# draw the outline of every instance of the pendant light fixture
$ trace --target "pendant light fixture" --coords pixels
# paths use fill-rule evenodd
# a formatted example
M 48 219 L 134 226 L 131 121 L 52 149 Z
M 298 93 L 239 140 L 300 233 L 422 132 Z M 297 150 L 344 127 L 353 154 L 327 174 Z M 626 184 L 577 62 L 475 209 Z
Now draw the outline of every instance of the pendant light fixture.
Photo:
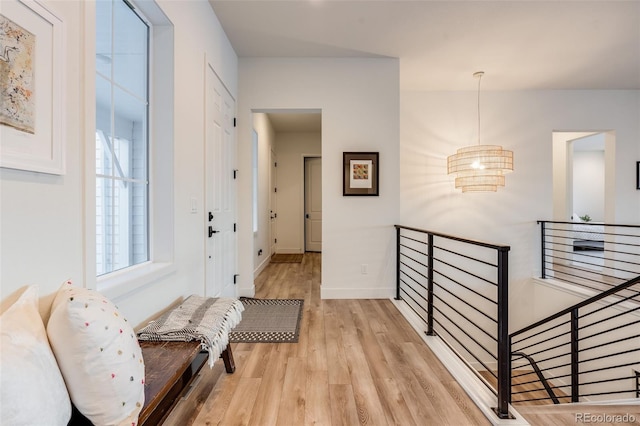
M 480 83 L 484 72 L 480 71 L 473 74 L 478 80 L 478 144 L 458 149 L 456 154 L 447 157 L 448 174 L 456 173 L 455 188 L 461 188 L 462 192 L 496 192 L 499 186 L 505 186 L 505 174 L 513 171 L 513 151 L 504 150 L 500 145 L 480 145 Z

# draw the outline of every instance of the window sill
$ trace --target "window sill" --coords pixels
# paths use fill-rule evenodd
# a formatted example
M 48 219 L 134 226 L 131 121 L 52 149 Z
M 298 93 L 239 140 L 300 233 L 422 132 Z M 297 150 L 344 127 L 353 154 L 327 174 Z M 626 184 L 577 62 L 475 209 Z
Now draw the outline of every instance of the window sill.
M 130 293 L 134 292 L 154 282 L 175 272 L 175 267 L 173 263 L 169 262 L 147 262 L 142 264 L 127 268 L 123 270 L 113 272 L 97 278 L 97 290 L 110 300 L 115 301 Z

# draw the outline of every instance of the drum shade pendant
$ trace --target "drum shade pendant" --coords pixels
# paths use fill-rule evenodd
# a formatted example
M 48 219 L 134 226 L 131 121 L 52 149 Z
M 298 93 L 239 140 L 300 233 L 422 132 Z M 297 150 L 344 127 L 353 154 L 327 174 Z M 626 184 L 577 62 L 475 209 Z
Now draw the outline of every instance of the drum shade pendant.
M 480 71 L 473 74 L 478 80 L 478 144 L 461 148 L 457 150 L 456 154 L 447 157 L 448 174 L 456 173 L 455 188 L 461 188 L 462 192 L 496 192 L 499 186 L 505 186 L 505 174 L 513 171 L 513 151 L 504 150 L 500 145 L 480 145 L 480 83 L 484 72 Z

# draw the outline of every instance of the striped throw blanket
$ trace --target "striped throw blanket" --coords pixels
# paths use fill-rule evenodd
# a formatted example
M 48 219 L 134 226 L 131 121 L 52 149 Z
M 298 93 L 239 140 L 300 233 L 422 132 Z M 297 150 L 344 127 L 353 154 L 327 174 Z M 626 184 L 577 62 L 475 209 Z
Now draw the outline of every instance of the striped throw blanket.
M 230 330 L 236 326 L 242 319 L 243 304 L 238 299 L 226 298 L 208 298 L 195 295 L 191 295 L 179 306 L 151 322 L 138 332 L 138 339 L 149 341 L 181 341 L 185 342 L 196 340 L 201 341 L 201 348 L 209 352 L 208 362 L 211 367 L 228 345 L 228 338 Z

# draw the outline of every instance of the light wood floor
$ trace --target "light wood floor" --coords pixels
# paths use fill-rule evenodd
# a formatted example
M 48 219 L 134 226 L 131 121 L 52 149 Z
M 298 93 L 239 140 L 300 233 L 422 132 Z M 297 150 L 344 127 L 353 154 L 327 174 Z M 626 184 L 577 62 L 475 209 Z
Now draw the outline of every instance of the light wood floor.
M 320 254 L 306 253 L 302 263 L 271 264 L 256 280 L 256 298 L 303 298 L 305 302 L 299 342 L 295 344 L 232 344 L 237 370 L 231 375 L 225 374 L 220 360 L 211 370 L 205 366 L 191 395 L 179 403 L 164 425 L 282 425 L 287 426 L 310 425 L 456 425 L 488 425 L 488 421 L 400 314 L 389 300 L 320 300 Z

